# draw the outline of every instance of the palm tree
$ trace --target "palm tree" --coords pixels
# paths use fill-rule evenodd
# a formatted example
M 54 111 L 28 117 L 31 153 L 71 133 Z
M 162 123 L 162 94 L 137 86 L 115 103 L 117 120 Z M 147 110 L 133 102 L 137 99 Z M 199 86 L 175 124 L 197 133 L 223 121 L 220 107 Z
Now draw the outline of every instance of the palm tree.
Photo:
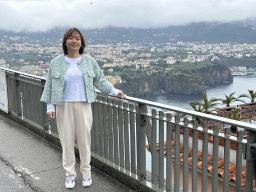
M 250 95 L 246 94 L 242 94 L 237 98 L 246 97 L 251 99 L 251 103 L 252 101 L 253 103 L 256 98 L 256 90 L 255 92 L 252 90 L 248 90 Z
M 203 103 L 196 102 L 192 102 L 188 104 L 195 110 L 195 111 L 209 113 L 209 109 L 215 107 L 218 103 L 215 102 L 219 100 L 214 98 L 209 100 L 210 99 L 208 99 L 206 94 L 204 94 L 203 97 Z
M 239 101 L 244 102 L 244 101 L 234 97 L 232 96 L 236 93 L 234 92 L 229 95 L 225 95 L 226 98 L 224 99 L 219 99 L 217 100 L 221 100 L 223 104 L 226 104 L 228 108 L 229 106 L 230 108 L 230 104 L 235 101 Z
M 203 112 L 208 113 L 209 113 L 209 109 L 215 107 L 217 105 L 219 104 L 215 102 L 219 100 L 215 98 L 210 99 L 210 100 L 208 99 L 206 94 L 204 94 L 203 97 L 203 102 L 202 104 L 203 108 Z
M 203 97 L 203 103 L 196 102 L 192 102 L 188 104 L 194 109 L 194 110 L 199 112 L 210 113 L 209 110 L 211 108 L 212 108 L 218 104 L 219 103 L 214 103 L 218 100 L 217 99 L 213 99 L 215 98 L 208 100 L 210 99 L 208 99 L 206 94 L 204 94 Z M 203 122 L 205 120 L 200 119 L 202 118 L 197 117 L 195 118 L 199 124 Z
M 202 103 L 196 102 L 192 102 L 188 104 L 194 109 L 194 110 L 199 112 L 203 112 Z
M 203 112 L 203 110 L 202 103 L 196 102 L 192 102 L 188 104 L 196 111 L 199 112 Z M 197 116 L 195 118 L 197 121 L 199 125 L 201 122 L 200 118 Z

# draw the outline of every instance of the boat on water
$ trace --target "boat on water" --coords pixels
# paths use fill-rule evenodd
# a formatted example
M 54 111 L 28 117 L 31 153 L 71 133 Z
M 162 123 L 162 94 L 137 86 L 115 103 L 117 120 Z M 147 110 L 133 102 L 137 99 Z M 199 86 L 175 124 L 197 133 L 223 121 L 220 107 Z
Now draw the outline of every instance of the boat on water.
M 230 73 L 234 76 L 244 76 L 248 74 L 248 72 L 244 71 L 240 72 L 242 71 L 238 71 Z
M 249 71 L 248 70 L 247 75 L 255 76 L 256 74 L 254 71 Z

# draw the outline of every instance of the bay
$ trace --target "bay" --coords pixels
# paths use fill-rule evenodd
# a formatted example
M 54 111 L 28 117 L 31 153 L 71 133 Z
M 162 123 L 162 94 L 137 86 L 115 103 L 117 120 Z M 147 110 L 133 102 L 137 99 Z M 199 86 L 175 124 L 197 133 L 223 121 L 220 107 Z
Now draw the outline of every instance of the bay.
M 256 91 L 256 76 L 234 76 L 233 79 L 233 83 L 227 84 L 220 84 L 215 86 L 209 87 L 206 88 L 206 93 L 208 97 L 208 99 L 215 98 L 224 99 L 226 94 L 227 95 L 228 95 L 235 91 L 234 97 L 237 97 L 242 94 L 249 94 L 248 90 L 251 90 Z M 193 110 L 193 108 L 188 104 L 191 102 L 203 102 L 203 98 L 202 95 L 190 95 L 172 94 L 170 95 L 164 94 L 160 95 L 156 95 L 143 97 L 143 99 L 144 99 L 172 106 L 188 109 Z M 235 105 L 242 104 L 242 102 L 238 101 L 231 103 L 231 106 Z M 250 98 L 240 98 L 246 102 L 250 102 Z M 226 106 L 220 103 L 220 104 L 216 106 L 219 107 L 223 107 Z

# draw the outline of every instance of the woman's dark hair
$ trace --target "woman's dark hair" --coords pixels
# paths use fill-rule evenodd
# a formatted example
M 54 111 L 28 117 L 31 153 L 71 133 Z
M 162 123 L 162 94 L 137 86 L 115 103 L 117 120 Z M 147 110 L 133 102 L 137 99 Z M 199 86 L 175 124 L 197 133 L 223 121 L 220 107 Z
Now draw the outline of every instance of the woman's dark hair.
M 62 46 L 64 53 L 65 56 L 66 54 L 67 56 L 68 52 L 66 44 L 66 41 L 71 35 L 74 31 L 78 32 L 80 34 L 81 38 L 81 46 L 79 50 L 79 54 L 81 55 L 84 51 L 84 49 L 86 46 L 84 37 L 82 33 L 79 29 L 75 28 L 72 28 L 68 29 L 65 33 L 63 37 Z

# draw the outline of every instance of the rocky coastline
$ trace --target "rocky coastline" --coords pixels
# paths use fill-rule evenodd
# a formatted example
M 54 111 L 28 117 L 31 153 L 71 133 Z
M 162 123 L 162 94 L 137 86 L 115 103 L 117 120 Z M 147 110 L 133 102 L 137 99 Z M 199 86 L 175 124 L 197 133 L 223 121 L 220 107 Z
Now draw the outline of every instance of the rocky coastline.
M 225 69 L 213 69 L 205 71 L 206 70 L 199 70 L 199 74 L 200 78 L 193 78 L 193 76 L 186 78 L 179 77 L 163 76 L 150 76 L 146 78 L 138 78 L 128 79 L 119 84 L 116 84 L 115 87 L 124 91 L 128 95 L 139 97 L 151 94 L 159 94 L 163 93 L 168 94 L 176 93 L 174 94 L 197 95 L 195 94 L 203 95 L 206 91 L 206 86 L 215 86 L 219 84 L 228 83 L 233 83 L 233 77 L 230 70 L 227 68 Z

